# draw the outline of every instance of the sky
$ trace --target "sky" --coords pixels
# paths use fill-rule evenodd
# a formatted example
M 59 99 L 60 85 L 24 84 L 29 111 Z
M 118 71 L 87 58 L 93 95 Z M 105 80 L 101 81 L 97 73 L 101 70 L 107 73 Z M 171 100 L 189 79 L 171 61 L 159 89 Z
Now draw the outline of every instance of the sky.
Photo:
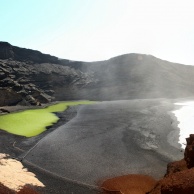
M 5 41 L 16 46 L 33 49 L 65 59 L 84 61 L 94 61 L 105 60 L 122 54 L 131 53 L 136 53 L 149 54 L 165 60 L 194 66 L 194 0 L 0 0 L 0 41 Z

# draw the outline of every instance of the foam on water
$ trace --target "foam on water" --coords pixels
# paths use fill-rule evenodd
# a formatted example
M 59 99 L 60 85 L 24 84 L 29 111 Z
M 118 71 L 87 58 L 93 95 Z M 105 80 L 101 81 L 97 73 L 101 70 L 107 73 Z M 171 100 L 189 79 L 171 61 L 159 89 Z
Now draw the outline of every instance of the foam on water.
M 175 103 L 175 105 L 178 105 L 183 106 L 179 109 L 174 111 L 172 111 L 175 115 L 176 116 L 179 123 L 178 126 L 180 129 L 179 142 L 184 150 L 186 144 L 186 140 L 185 138 L 189 137 L 189 134 L 193 134 L 194 132 L 194 101 L 187 101 L 189 102 L 185 102 Z

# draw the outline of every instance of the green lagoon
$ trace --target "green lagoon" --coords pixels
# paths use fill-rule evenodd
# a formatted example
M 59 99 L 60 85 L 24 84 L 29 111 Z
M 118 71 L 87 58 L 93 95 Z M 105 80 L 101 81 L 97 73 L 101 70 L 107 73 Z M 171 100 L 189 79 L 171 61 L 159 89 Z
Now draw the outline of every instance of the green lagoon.
M 91 104 L 95 102 L 89 101 L 70 101 L 68 102 L 63 102 L 49 106 L 45 108 L 40 109 L 26 110 L 21 112 L 13 113 L 8 114 L 0 116 L 0 129 L 4 130 L 10 133 L 22 136 L 29 137 L 35 136 L 45 131 L 47 126 L 50 126 L 58 121 L 60 119 L 53 113 L 57 112 L 61 112 L 64 111 L 70 106 L 72 106 L 84 104 Z

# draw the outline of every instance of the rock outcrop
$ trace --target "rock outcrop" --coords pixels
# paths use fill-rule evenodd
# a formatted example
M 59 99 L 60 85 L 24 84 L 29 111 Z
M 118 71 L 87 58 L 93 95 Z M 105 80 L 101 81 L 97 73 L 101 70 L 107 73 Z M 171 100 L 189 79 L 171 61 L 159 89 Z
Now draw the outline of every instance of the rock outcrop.
M 184 158 L 182 160 L 168 164 L 167 171 L 167 172 L 164 178 L 158 182 L 153 190 L 148 193 L 149 194 L 193 194 L 194 192 L 194 136 L 193 134 L 188 138 L 187 139 L 187 145 L 185 149 Z
M 58 64 L 59 63 L 58 58 L 43 54 L 39 52 L 28 49 L 24 49 L 12 46 L 8 43 L 0 42 L 0 106 L 21 104 L 22 105 L 39 105 L 42 103 L 48 103 L 54 99 L 58 100 L 77 99 L 75 91 L 79 91 L 82 86 L 87 85 L 91 82 L 92 78 L 85 73 L 70 67 Z
M 26 63 L 17 62 L 10 60 L 0 60 L 0 106 L 9 105 L 21 104 L 26 105 L 38 105 L 41 103 L 48 103 L 52 98 L 30 81 L 28 76 L 31 74 L 30 70 L 26 67 Z

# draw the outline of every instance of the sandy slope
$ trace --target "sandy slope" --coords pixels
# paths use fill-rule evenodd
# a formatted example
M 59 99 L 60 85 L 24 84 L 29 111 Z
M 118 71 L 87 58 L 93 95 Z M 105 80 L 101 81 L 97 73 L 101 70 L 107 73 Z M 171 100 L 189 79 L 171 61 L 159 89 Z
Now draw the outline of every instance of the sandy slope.
M 35 186 L 45 187 L 44 186 L 35 176 L 36 175 L 31 172 L 29 172 L 23 167 L 22 163 L 14 159 L 9 158 L 9 156 L 5 154 L 1 153 L 0 154 L 0 183 L 1 183 L 7 187 L 15 191 L 19 191 L 21 188 L 22 187 L 28 184 Z

